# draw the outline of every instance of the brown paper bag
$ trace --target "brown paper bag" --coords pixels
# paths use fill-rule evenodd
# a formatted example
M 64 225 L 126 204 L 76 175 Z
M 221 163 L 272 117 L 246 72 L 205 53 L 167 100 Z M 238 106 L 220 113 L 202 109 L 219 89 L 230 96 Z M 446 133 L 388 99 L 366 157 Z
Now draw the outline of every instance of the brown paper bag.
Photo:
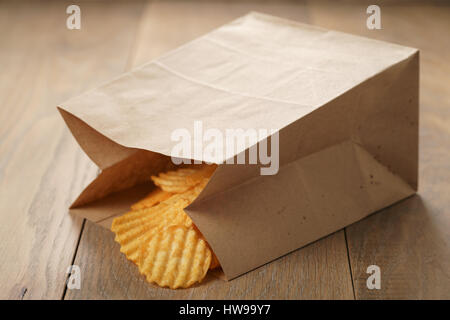
M 173 144 L 171 133 L 180 127 L 192 131 L 194 121 L 202 121 L 204 127 L 224 131 L 229 128 L 273 128 L 279 135 L 279 169 L 276 175 L 260 175 L 261 165 L 224 164 L 218 160 L 219 167 L 200 196 L 186 211 L 204 235 L 218 257 L 227 278 L 231 279 L 344 227 L 372 213 L 413 194 L 417 188 L 418 150 L 418 100 L 419 50 L 310 26 L 256 13 L 250 13 L 97 88 L 61 104 L 59 110 L 71 131 L 83 149 L 102 171 L 100 175 L 85 189 L 71 207 L 72 212 L 109 228 L 113 217 L 125 213 L 131 204 L 146 195 L 153 186 L 148 177 L 168 168 Z M 234 156 L 250 150 L 235 150 Z M 259 145 L 268 140 L 263 137 L 258 140 Z

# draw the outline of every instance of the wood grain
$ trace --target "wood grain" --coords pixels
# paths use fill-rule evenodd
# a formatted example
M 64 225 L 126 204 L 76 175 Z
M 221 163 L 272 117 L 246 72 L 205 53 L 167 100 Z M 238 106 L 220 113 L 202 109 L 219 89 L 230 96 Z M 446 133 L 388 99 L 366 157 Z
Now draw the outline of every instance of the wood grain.
M 109 231 L 105 231 L 87 221 L 80 243 L 75 263 L 82 269 L 84 283 L 81 290 L 71 290 L 67 292 L 66 299 L 80 299 L 84 298 L 101 299 L 217 299 L 225 298 L 232 299 L 353 299 L 353 294 L 344 235 L 341 231 L 309 246 L 230 282 L 217 279 L 211 276 L 199 286 L 192 289 L 175 291 L 158 288 L 145 282 L 138 272 L 136 267 L 124 258 Z M 271 1 L 262 3 L 218 2 L 169 1 L 171 2 L 150 2 L 143 14 L 134 49 L 129 61 L 129 67 L 136 66 L 207 32 L 252 10 L 256 10 L 295 19 L 307 20 L 306 10 L 302 10 L 297 4 Z
M 120 247 L 114 240 L 114 235 L 108 230 L 87 221 L 79 246 L 75 264 L 80 266 L 82 283 L 80 290 L 68 290 L 65 299 L 353 299 L 353 295 L 343 230 L 338 232 L 229 282 L 217 278 L 210 274 L 202 283 L 192 288 L 175 290 L 160 288 L 152 284 L 147 283 L 144 277 L 140 275 L 136 266 L 125 258 L 119 251 Z
M 69 97 L 92 87 L 124 70 L 135 28 L 134 22 L 139 18 L 141 2 L 128 7 L 117 3 L 113 6 L 106 7 L 97 3 L 81 3 L 83 18 L 82 31 L 68 31 L 65 24 L 67 3 L 59 1 L 40 3 L 32 2 L 0 2 L 1 47 L 0 56 L 2 71 L 0 75 L 0 231 L 0 298 L 21 299 L 60 299 L 64 292 L 67 266 L 71 265 L 79 237 L 82 221 L 69 216 L 67 212 L 68 205 L 95 174 L 97 170 L 76 144 L 56 111 L 56 105 Z
M 275 0 L 255 1 L 198 1 L 194 0 L 160 1 L 149 1 L 143 13 L 133 52 L 130 56 L 129 67 L 137 66 L 147 61 L 158 57 L 166 52 L 200 36 L 251 11 L 258 11 L 300 21 L 308 21 L 308 8 L 304 5 L 306 1 L 279 1 Z

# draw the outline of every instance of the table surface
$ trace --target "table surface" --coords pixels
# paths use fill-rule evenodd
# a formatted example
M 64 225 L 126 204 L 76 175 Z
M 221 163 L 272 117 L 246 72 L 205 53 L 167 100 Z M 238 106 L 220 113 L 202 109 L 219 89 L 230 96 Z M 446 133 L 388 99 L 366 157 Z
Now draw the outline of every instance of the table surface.
M 66 25 L 66 7 L 72 2 L 0 1 L 0 233 L 0 299 L 126 299 L 191 298 L 202 299 L 238 298 L 273 299 L 419 299 L 450 298 L 450 63 L 450 5 L 439 2 L 381 2 L 382 30 L 367 30 L 366 25 L 366 9 L 370 2 L 358 2 L 288 1 L 179 1 L 124 1 L 88 2 L 78 1 L 82 14 L 81 30 L 67 30 Z M 55 108 L 57 104 L 213 29 L 252 10 L 272 14 L 302 22 L 419 48 L 421 53 L 420 138 L 420 184 L 418 194 L 232 281 L 226 282 L 209 275 L 201 285 L 181 290 L 162 289 L 147 283 L 134 266 L 121 253 L 110 231 L 68 214 L 68 206 L 97 173 L 97 168 L 83 153 L 68 131 Z M 367 267 L 373 264 L 381 266 L 381 290 L 367 290 Z M 67 268 L 73 264 L 79 265 L 81 273 L 81 286 L 79 290 L 66 288 Z

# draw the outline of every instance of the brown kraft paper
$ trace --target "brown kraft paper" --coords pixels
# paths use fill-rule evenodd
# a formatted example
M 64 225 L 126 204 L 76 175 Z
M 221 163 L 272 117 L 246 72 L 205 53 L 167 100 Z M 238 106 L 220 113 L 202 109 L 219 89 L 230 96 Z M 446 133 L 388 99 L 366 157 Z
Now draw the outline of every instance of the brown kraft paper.
M 274 175 L 260 175 L 260 168 L 265 165 L 237 164 L 223 164 L 224 159 L 215 161 L 219 166 L 203 192 L 186 210 L 216 253 L 227 279 L 231 279 L 340 229 L 415 193 L 417 189 L 418 139 L 419 53 L 416 49 L 319 28 L 257 13 L 250 13 L 105 84 L 59 105 L 59 110 L 69 128 L 86 154 L 100 167 L 101 173 L 80 195 L 71 206 L 71 212 L 109 228 L 114 217 L 128 211 L 131 204 L 144 196 L 154 187 L 149 176 L 173 168 L 170 157 L 172 146 L 171 133 L 178 128 L 192 129 L 194 121 L 202 121 L 204 128 L 229 129 L 268 128 L 279 132 L 279 172 Z M 234 156 L 247 150 L 235 150 Z M 259 146 L 267 139 L 261 138 Z

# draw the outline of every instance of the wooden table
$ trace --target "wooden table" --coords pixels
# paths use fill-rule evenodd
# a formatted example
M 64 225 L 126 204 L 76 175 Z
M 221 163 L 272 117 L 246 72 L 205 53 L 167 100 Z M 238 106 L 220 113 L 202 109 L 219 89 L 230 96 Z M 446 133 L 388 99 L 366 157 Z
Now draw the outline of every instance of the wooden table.
M 450 36 L 450 5 L 438 2 L 381 2 L 382 30 L 367 30 L 365 9 L 371 2 L 343 2 L 303 1 L 289 2 L 271 1 L 231 2 L 179 1 L 89 2 L 75 1 L 82 9 L 82 30 L 67 30 L 66 24 L 68 1 L 13 1 L 0 4 L 0 298 L 19 299 L 141 299 L 176 298 L 218 299 L 222 298 L 291 299 L 353 299 L 406 298 L 419 299 L 450 298 Z M 251 10 L 259 11 L 325 27 L 421 48 L 420 188 L 418 194 L 230 282 L 225 282 L 210 276 L 199 286 L 184 290 L 162 289 L 146 283 L 137 270 L 120 252 L 111 232 L 95 225 L 70 216 L 67 211 L 69 204 L 96 174 L 98 170 L 82 152 L 64 125 L 54 107 L 60 102 L 97 85 Z M 367 267 L 373 264 L 381 266 L 381 290 L 367 290 Z M 66 290 L 67 268 L 74 263 L 81 268 L 81 289 Z

